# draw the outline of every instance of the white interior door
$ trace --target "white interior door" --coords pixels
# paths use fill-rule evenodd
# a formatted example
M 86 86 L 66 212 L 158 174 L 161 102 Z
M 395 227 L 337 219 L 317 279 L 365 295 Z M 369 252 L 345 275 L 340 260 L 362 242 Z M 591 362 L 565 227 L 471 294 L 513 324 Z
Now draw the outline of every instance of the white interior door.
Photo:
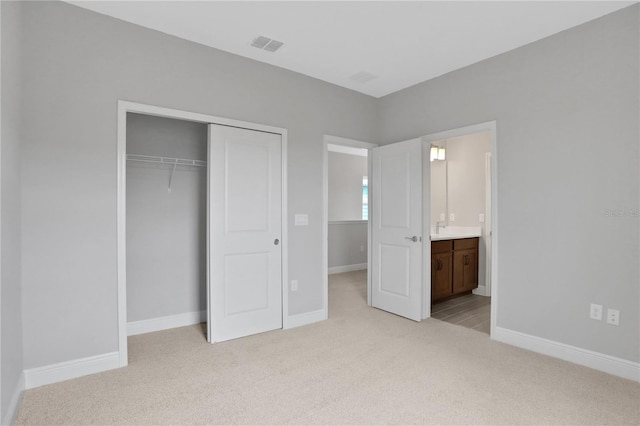
M 282 328 L 282 299 L 281 204 L 282 196 L 281 135 L 233 127 L 211 124 L 209 128 L 208 226 L 208 340 L 213 343 L 272 330 Z
M 372 306 L 420 322 L 422 311 L 422 143 L 420 138 L 379 147 L 372 150 L 372 234 L 372 261 L 371 265 L 372 283 Z

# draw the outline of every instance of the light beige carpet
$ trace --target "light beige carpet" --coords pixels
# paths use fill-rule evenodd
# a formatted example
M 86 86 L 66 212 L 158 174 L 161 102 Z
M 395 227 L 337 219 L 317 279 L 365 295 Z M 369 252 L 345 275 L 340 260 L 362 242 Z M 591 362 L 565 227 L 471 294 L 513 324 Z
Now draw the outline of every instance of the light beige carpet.
M 25 394 L 17 418 L 17 425 L 92 424 L 508 424 L 640 424 L 640 384 L 491 341 L 486 334 L 432 319 L 417 323 L 365 306 L 364 273 L 356 272 L 332 276 L 330 284 L 330 320 L 285 331 L 280 330 L 214 345 L 206 343 L 202 326 L 194 326 L 130 337 L 129 367 L 29 390 Z

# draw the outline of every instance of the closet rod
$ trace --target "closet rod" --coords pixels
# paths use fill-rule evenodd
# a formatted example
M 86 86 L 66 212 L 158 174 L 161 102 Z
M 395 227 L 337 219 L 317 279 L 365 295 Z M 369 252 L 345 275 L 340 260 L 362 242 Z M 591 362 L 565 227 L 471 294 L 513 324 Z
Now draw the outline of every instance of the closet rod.
M 168 157 L 150 156 L 134 154 L 127 154 L 127 160 L 134 161 L 156 163 L 178 166 L 176 165 L 207 167 L 207 161 L 188 159 L 172 158 Z

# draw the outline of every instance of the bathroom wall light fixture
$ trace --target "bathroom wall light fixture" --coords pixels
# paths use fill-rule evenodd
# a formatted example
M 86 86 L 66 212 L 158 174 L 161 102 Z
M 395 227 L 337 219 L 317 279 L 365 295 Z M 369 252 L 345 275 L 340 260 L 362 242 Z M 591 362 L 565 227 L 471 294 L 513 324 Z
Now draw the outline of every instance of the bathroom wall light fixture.
M 431 145 L 430 150 L 430 161 L 432 162 L 436 160 L 445 160 L 446 158 L 446 154 L 445 149 L 444 147 L 440 147 L 433 145 Z

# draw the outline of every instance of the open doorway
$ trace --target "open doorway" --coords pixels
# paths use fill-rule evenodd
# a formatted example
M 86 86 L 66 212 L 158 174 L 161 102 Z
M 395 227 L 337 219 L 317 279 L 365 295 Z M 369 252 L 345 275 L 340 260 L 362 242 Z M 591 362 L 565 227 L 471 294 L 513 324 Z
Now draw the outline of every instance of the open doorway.
M 348 294 L 365 303 L 370 304 L 367 287 L 369 256 L 369 240 L 370 228 L 368 220 L 369 216 L 369 148 L 376 146 L 369 143 L 331 136 L 324 136 L 324 216 L 323 220 L 324 234 L 324 260 L 326 293 L 328 298 L 344 301 L 349 299 L 342 296 L 336 296 L 336 290 Z M 328 299 L 325 304 L 328 313 Z
M 431 287 L 430 295 L 431 317 L 440 320 L 490 334 L 492 323 L 492 216 L 492 151 L 495 147 L 495 133 L 491 126 L 480 127 L 475 126 L 428 137 L 430 151 L 430 208 L 428 212 L 431 235 Z
M 469 126 L 383 146 L 379 148 L 371 147 L 368 174 L 370 219 L 368 225 L 368 265 L 373 272 L 367 276 L 367 305 L 375 307 L 416 321 L 431 317 L 431 303 L 433 272 L 431 237 L 435 237 L 440 229 L 431 227 L 430 145 L 434 142 L 471 134 L 485 132 L 489 135 L 491 152 L 496 153 L 496 121 Z M 482 234 L 477 233 L 475 246 L 469 246 L 469 241 L 461 241 L 463 245 L 451 243 L 451 270 L 444 263 L 442 268 L 451 271 L 448 278 L 453 274 L 453 251 L 458 248 L 457 263 L 465 272 L 463 276 L 469 278 L 472 270 L 478 278 L 480 243 L 479 238 Z M 490 313 L 490 334 L 494 334 L 497 302 L 497 255 L 486 256 L 491 273 L 485 280 L 484 293 L 491 296 Z M 323 245 L 325 276 L 328 276 L 328 192 L 327 144 L 332 143 L 332 137 L 325 137 L 324 180 L 324 238 Z M 484 213 L 484 220 L 490 224 L 487 235 L 491 243 L 491 254 L 497 251 L 496 196 L 490 197 L 489 206 Z M 484 169 L 489 171 L 489 183 L 484 179 L 480 180 L 491 188 L 491 194 L 496 194 L 496 158 L 489 155 L 485 157 Z M 477 278 L 462 280 L 471 294 L 478 286 Z M 396 303 L 395 307 L 383 304 L 373 296 L 380 294 L 387 302 Z M 326 308 L 329 293 L 327 279 L 324 286 Z M 475 251 L 477 262 L 473 263 L 469 251 Z M 385 217 L 384 223 L 372 223 Z M 378 259 L 372 258 L 371 253 L 378 253 Z M 334 138 L 337 144 L 344 139 Z M 399 275 L 403 284 L 398 286 Z M 381 241 L 384 236 L 389 242 Z

